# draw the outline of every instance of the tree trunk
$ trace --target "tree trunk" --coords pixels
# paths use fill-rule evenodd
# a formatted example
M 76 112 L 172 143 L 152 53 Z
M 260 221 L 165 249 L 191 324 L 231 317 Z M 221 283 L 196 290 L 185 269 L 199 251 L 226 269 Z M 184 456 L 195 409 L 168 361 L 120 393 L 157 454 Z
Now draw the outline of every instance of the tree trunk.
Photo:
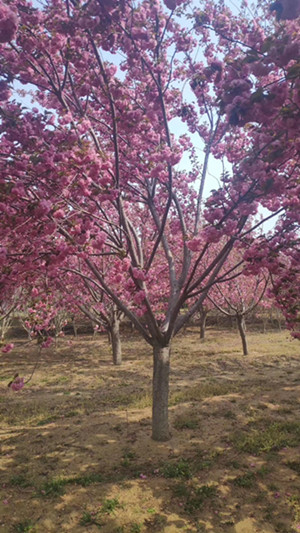
M 241 337 L 243 349 L 243 355 L 248 355 L 248 349 L 246 335 L 246 327 L 245 320 L 244 316 L 238 315 L 237 314 L 237 319 L 238 329 Z
M 72 317 L 72 321 L 73 333 L 74 337 L 77 338 L 78 334 L 76 321 L 74 317 Z
M 263 324 L 263 333 L 265 334 L 267 331 L 267 318 L 263 318 L 262 320 Z
M 203 340 L 205 339 L 206 324 L 207 316 L 208 313 L 207 312 L 204 308 L 201 308 L 200 313 L 200 339 Z
M 153 349 L 153 383 L 152 428 L 152 438 L 157 441 L 167 441 L 170 437 L 168 419 L 168 407 L 169 385 L 170 353 L 170 346 L 163 347 L 155 345 Z
M 113 356 L 113 364 L 116 365 L 121 365 L 122 361 L 122 351 L 121 347 L 120 330 L 120 321 L 117 315 L 117 312 L 114 312 L 113 315 L 112 325 L 110 331 Z

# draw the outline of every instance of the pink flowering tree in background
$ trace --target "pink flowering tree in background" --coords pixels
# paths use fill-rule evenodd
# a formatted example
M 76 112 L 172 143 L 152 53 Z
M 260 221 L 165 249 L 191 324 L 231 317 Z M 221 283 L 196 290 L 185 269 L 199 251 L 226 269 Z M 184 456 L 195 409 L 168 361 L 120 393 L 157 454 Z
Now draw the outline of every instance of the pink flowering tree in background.
M 262 271 L 258 276 L 242 274 L 236 278 L 227 282 L 220 284 L 216 284 L 208 294 L 208 298 L 215 307 L 223 314 L 229 317 L 233 317 L 236 319 L 239 333 L 241 338 L 243 350 L 243 355 L 249 355 L 246 333 L 246 319 L 261 302 L 265 295 L 269 281 L 268 276 Z
M 99 285 L 92 282 L 88 273 L 79 262 L 76 264 L 66 266 L 64 283 L 59 285 L 59 291 L 64 294 L 72 303 L 74 310 L 77 309 L 77 315 L 86 317 L 91 320 L 94 331 L 106 331 L 112 350 L 112 359 L 114 365 L 122 365 L 122 349 L 120 333 L 120 324 L 124 317 L 124 313 L 118 309 L 116 305 L 106 294 Z M 104 258 L 98 268 L 104 268 L 104 263 L 109 268 L 108 262 Z M 68 316 L 75 316 L 75 311 Z
M 107 297 L 131 322 L 153 348 L 153 439 L 169 439 L 168 407 L 171 340 L 199 309 L 213 285 L 237 276 L 241 261 L 230 261 L 230 256 L 236 248 L 245 250 L 245 259 L 253 271 L 268 268 L 277 280 L 276 294 L 287 308 L 295 305 L 288 296 L 292 277 L 287 277 L 289 266 L 294 265 L 291 255 L 298 241 L 297 226 L 299 214 L 299 141 L 297 123 L 299 116 L 299 20 L 264 24 L 262 18 L 251 19 L 246 11 L 235 15 L 221 3 L 205 2 L 193 12 L 188 2 L 148 0 L 142 2 L 94 0 L 86 3 L 59 0 L 47 1 L 40 9 L 23 0 L 0 6 L 0 21 L 9 20 L 11 24 L 0 26 L 1 56 L 0 197 L 2 239 L 0 254 L 2 287 L 21 286 L 24 279 L 37 279 L 41 272 L 50 278 L 76 276 Z M 211 155 L 228 163 L 220 174 L 220 187 L 211 194 L 203 208 L 203 188 Z M 257 230 L 263 223 L 254 218 L 260 205 L 269 210 L 265 218 L 279 217 L 272 233 L 258 235 Z M 203 166 L 199 165 L 190 135 L 199 134 L 205 152 Z M 180 170 L 177 165 L 183 157 L 190 162 L 187 171 Z M 184 134 L 172 135 L 173 124 L 179 124 Z M 280 264 L 281 254 L 289 258 L 284 273 Z M 298 315 L 290 312 L 290 327 L 294 327 Z M 18 91 L 23 104 L 14 100 L 14 91 Z M 185 98 L 184 87 L 190 85 L 190 95 Z M 199 46 L 203 57 L 197 59 Z
M 58 291 L 58 285 L 51 283 L 41 275 L 36 281 L 35 286 L 24 288 L 22 298 L 19 302 L 18 309 L 22 324 L 28 335 L 29 339 L 36 339 L 38 343 L 50 342 L 54 337 L 56 343 L 58 337 L 63 336 L 63 328 L 68 324 L 68 319 L 74 312 L 74 307 L 63 291 Z

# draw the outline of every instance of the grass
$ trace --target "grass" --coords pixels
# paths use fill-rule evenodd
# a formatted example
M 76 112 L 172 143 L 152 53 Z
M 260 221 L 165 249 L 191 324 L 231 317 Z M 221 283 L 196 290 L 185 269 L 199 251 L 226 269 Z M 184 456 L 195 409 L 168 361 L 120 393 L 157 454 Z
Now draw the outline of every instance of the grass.
M 204 485 L 195 488 L 191 491 L 186 501 L 184 506 L 184 510 L 189 514 L 195 514 L 199 510 L 201 510 L 205 502 L 213 498 L 217 495 L 217 490 L 215 486 Z
M 48 417 L 47 417 L 40 420 L 35 424 L 38 426 L 43 426 L 48 424 L 51 423 L 55 422 L 59 417 L 55 415 L 53 415 Z
M 22 488 L 26 488 L 33 485 L 32 484 L 23 474 L 22 474 L 18 474 L 20 475 L 15 475 L 10 478 L 9 483 L 10 486 L 18 487 Z
M 103 519 L 104 515 L 109 515 L 114 513 L 118 509 L 122 507 L 119 502 L 117 498 L 111 499 L 105 499 L 101 505 L 100 508 L 94 511 L 84 511 L 80 519 L 79 524 L 82 526 L 87 527 L 93 525 L 97 525 L 98 529 L 102 528 L 104 523 Z
M 25 404 L 17 397 L 10 403 L 9 410 L 4 406 L 0 410 L 0 423 L 7 426 L 22 425 L 35 426 L 33 425 L 41 426 L 57 420 L 63 413 L 63 408 L 58 405 L 53 408 L 43 404 L 36 402 Z
M 170 413 L 172 439 L 165 443 L 155 443 L 150 439 L 151 395 L 150 391 L 151 369 L 150 349 L 136 338 L 124 337 L 124 365 L 120 368 L 113 367 L 104 338 L 96 337 L 98 342 L 79 338 L 71 350 L 62 342 L 53 359 L 49 357 L 40 366 L 35 380 L 20 393 L 8 395 L 4 384 L 0 410 L 9 427 L 4 435 L 4 452 L 0 458 L 8 504 L 4 506 L 0 522 L 7 524 L 9 531 L 47 531 L 47 521 L 52 520 L 54 531 L 101 531 L 105 533 L 161 533 L 165 530 L 194 532 L 238 530 L 241 521 L 252 516 L 260 525 L 265 520 L 267 529 L 281 533 L 295 532 L 300 517 L 297 478 L 300 468 L 299 458 L 277 450 L 299 444 L 300 436 L 296 388 L 286 370 L 299 368 L 297 357 L 299 349 L 293 341 L 283 339 L 279 349 L 276 340 L 280 335 L 260 336 L 250 334 L 249 345 L 254 347 L 249 358 L 242 359 L 235 332 L 221 334 L 209 333 L 206 342 L 200 345 L 196 329 L 191 334 L 174 339 L 170 393 L 172 407 Z M 25 345 L 22 363 L 25 375 L 32 362 L 32 355 Z M 66 395 L 65 379 L 59 379 L 72 374 L 71 396 Z M 13 353 L 5 364 L 16 367 Z M 253 454 L 264 457 L 249 457 Z
M 142 524 L 138 523 L 133 523 L 131 524 L 129 529 L 130 533 L 140 533 L 142 530 Z
M 84 475 L 80 476 L 77 476 L 69 479 L 67 483 L 72 484 L 83 486 L 81 487 L 86 487 L 95 483 L 99 483 L 103 482 L 103 475 L 99 473 L 93 473 Z
M 99 528 L 97 529 L 101 529 L 103 524 L 102 522 L 98 521 L 98 517 L 97 519 L 98 514 L 97 512 L 93 512 L 85 511 L 82 515 L 79 522 L 80 525 L 86 527 L 93 525 L 95 525 Z
M 101 513 L 104 514 L 109 514 L 114 513 L 116 509 L 120 508 L 121 506 L 117 497 L 112 499 L 105 499 L 101 506 Z
M 46 482 L 41 486 L 40 491 L 39 490 L 41 496 L 48 497 L 55 497 L 63 495 L 65 492 L 65 486 L 70 482 L 66 479 L 62 478 L 58 478 Z
M 238 487 L 247 488 L 253 487 L 253 486 L 255 482 L 255 474 L 252 472 L 248 472 L 244 474 L 236 477 L 236 478 L 233 479 L 233 484 Z
M 287 466 L 298 474 L 300 475 L 300 461 L 288 461 L 284 464 Z
M 173 423 L 175 429 L 181 430 L 186 429 L 197 429 L 199 424 L 198 420 L 196 418 L 192 417 L 188 418 L 187 416 L 180 416 L 175 420 L 174 425 Z
M 164 531 L 165 526 L 167 522 L 167 519 L 165 515 L 159 513 L 155 513 L 151 518 L 146 518 L 144 522 L 147 528 L 147 531 L 152 532 L 160 532 Z
M 215 485 L 205 485 L 197 486 L 194 482 L 182 481 L 172 486 L 172 495 L 183 503 L 183 508 L 186 513 L 190 514 L 194 514 L 203 507 L 205 501 L 215 498 L 217 494 L 217 489 Z
M 13 531 L 16 533 L 27 533 L 31 531 L 31 532 L 33 531 L 35 526 L 34 525 L 31 521 L 27 520 L 25 520 L 14 525 L 13 527 Z
M 152 396 L 150 392 L 145 392 L 147 393 L 142 393 L 134 394 L 129 397 L 128 406 L 135 409 L 143 409 L 149 407 L 151 407 L 152 403 Z
M 288 499 L 289 503 L 292 507 L 296 513 L 295 517 L 296 521 L 300 521 L 300 499 L 299 495 L 290 495 Z
M 216 449 L 211 451 L 210 452 L 201 450 L 197 450 L 192 459 L 192 468 L 193 472 L 197 472 L 208 469 L 212 468 L 213 465 L 217 460 L 223 453 L 224 452 L 220 449 Z
M 257 429 L 252 429 L 247 433 L 240 433 L 235 435 L 232 440 L 237 449 L 241 451 L 253 454 L 260 454 L 266 452 L 277 451 L 285 447 L 297 447 L 300 443 L 300 423 L 296 422 L 278 422 L 265 419 L 264 421 L 260 420 L 258 424 L 261 428 Z
M 42 496 L 47 497 L 55 497 L 63 495 L 65 492 L 65 487 L 72 484 L 81 486 L 86 487 L 95 483 L 99 483 L 103 482 L 103 478 L 102 474 L 98 473 L 85 474 L 85 475 L 70 477 L 63 478 L 63 477 L 50 480 L 46 482 L 40 487 L 39 492 Z
M 186 459 L 182 458 L 177 461 L 178 462 L 173 462 L 165 463 L 161 469 L 162 473 L 165 478 L 183 478 L 187 479 L 191 478 L 192 475 L 190 465 L 188 461 Z
M 121 464 L 123 467 L 127 467 L 132 465 L 132 461 L 136 458 L 136 454 L 133 451 L 125 449 L 123 452 L 121 463 Z
M 185 390 L 170 394 L 170 405 L 176 405 L 180 403 L 191 402 L 198 402 L 210 397 L 221 396 L 235 393 L 239 391 L 239 388 L 237 384 L 229 382 L 222 383 L 215 381 L 210 381 L 212 382 L 202 383 L 193 387 L 189 387 Z

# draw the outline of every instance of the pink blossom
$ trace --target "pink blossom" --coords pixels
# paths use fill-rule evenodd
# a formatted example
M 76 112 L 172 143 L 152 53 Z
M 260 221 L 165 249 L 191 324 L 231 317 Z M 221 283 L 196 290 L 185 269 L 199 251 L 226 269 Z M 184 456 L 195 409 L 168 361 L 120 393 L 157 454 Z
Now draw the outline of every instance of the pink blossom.
M 124 258 L 122 262 L 122 268 L 123 272 L 125 272 L 129 270 L 131 263 L 130 259 L 128 258 Z
M 133 298 L 134 303 L 138 305 L 142 303 L 145 299 L 145 291 L 143 291 L 141 290 L 136 293 Z
M 46 340 L 46 341 L 43 342 L 41 346 L 43 347 L 41 348 L 47 348 L 51 346 L 49 345 L 51 345 L 53 341 L 52 337 L 48 337 Z
M 200 250 L 201 246 L 201 239 L 197 238 L 195 238 L 193 239 L 187 243 L 187 245 L 190 250 L 195 252 Z
M 17 391 L 21 390 L 24 386 L 24 378 L 18 376 L 14 378 L 14 380 L 10 386 L 10 387 L 13 391 Z
M 132 273 L 134 278 L 140 280 L 144 281 L 146 278 L 145 273 L 141 270 L 138 268 L 134 267 L 133 269 L 132 267 Z
M 14 39 L 17 30 L 18 24 L 18 20 L 16 14 L 12 11 L 10 7 L 1 2 L 0 3 L 0 43 L 8 42 Z
M 14 343 L 10 343 L 6 345 L 2 348 L 2 353 L 7 353 L 11 351 L 14 347 Z
M 60 219 L 64 218 L 65 214 L 63 209 L 58 209 L 53 215 L 54 218 L 59 219 Z
M 101 251 L 103 247 L 106 240 L 106 234 L 103 232 L 99 232 L 94 242 L 94 246 L 97 250 Z

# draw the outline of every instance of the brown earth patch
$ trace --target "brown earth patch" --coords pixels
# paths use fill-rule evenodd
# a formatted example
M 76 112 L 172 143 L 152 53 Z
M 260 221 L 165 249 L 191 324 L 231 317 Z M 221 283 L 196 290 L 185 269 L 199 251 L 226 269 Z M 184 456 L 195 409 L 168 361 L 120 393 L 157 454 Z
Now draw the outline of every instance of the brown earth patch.
M 105 533 L 173 532 L 250 533 L 291 533 L 300 531 L 300 345 L 285 332 L 267 334 L 249 333 L 250 357 L 242 357 L 237 333 L 209 330 L 205 343 L 200 343 L 196 329 L 192 328 L 174 340 L 170 396 L 170 419 L 172 438 L 166 444 L 151 441 L 151 379 L 152 363 L 151 348 L 136 336 L 123 336 L 124 363 L 120 368 L 111 364 L 111 353 L 104 337 L 79 336 L 75 341 L 68 337 L 61 339 L 56 349 L 45 350 L 30 383 L 22 391 L 15 393 L 6 387 L 15 371 L 28 377 L 38 358 L 38 348 L 16 339 L 16 350 L 0 357 L 1 473 L 0 532 L 77 533 L 101 531 Z

